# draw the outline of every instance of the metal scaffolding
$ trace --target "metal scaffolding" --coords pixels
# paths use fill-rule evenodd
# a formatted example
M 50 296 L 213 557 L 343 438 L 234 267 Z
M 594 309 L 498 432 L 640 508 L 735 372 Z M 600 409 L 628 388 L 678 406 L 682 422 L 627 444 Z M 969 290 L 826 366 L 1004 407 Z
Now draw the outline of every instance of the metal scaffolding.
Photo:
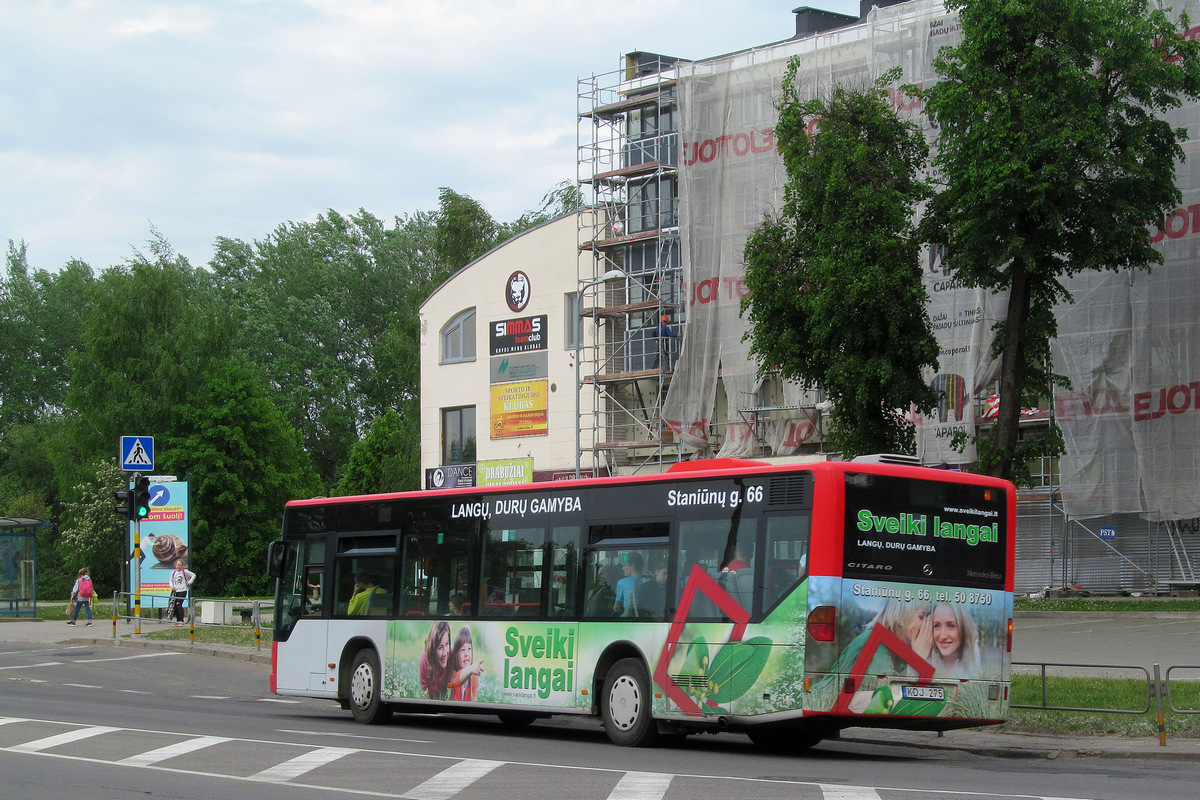
M 682 455 L 660 415 L 684 328 L 681 288 L 678 216 L 678 135 L 674 64 L 680 60 L 647 53 L 630 53 L 620 70 L 580 80 L 578 100 L 578 180 L 596 213 L 581 224 L 579 247 L 594 257 L 579 260 L 578 286 L 583 290 L 580 314 L 590 323 L 584 326 L 578 392 L 592 394 L 593 401 L 577 420 L 581 436 L 577 457 L 590 474 L 658 472 Z M 602 281 L 617 270 L 621 277 Z

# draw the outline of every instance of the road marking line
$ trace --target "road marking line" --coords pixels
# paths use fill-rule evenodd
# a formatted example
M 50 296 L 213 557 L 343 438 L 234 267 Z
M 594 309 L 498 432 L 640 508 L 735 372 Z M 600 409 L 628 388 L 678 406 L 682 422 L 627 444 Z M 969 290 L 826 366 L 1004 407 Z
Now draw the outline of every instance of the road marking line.
M 49 662 L 45 662 L 37 664 L 6 666 L 0 667 L 0 669 L 7 670 L 26 669 L 62 665 L 64 662 L 53 661 Z
M 93 726 L 73 730 L 14 746 L 8 749 L 18 752 L 35 753 L 59 745 L 66 744 L 104 734 L 121 730 L 120 728 L 104 726 Z
M 309 736 L 363 739 L 374 741 L 387 742 L 396 742 L 429 744 L 433 744 L 435 740 L 427 740 L 384 737 L 332 732 L 292 729 L 277 729 L 277 732 Z
M 100 689 L 101 687 L 97 685 L 93 685 L 76 683 L 62 683 L 63 686 L 78 688 Z
M 300 776 L 312 770 L 358 751 L 350 748 L 323 747 L 301 755 L 254 774 L 250 778 L 257 780 L 275 782 L 284 782 Z
M 674 774 L 636 772 L 627 772 L 621 779 L 606 800 L 660 800 L 669 788 Z
M 114 763 L 129 766 L 146 766 L 157 763 L 170 758 L 186 754 L 232 740 L 228 737 L 210 736 L 203 736 L 168 745 L 123 759 Z
M 477 781 L 505 762 L 470 759 L 458 762 L 405 793 L 405 796 L 418 800 L 447 800 Z
M 24 718 L 0 717 L 0 725 L 3 725 L 12 723 L 30 721 Z
M 150 658 L 165 656 L 169 656 L 184 655 L 184 653 L 169 651 L 159 652 L 119 657 L 89 659 L 78 659 L 71 663 L 95 663 Z
M 125 693 L 129 693 L 143 695 L 147 695 L 152 694 L 148 691 L 136 690 L 122 689 L 118 691 Z
M 192 699 L 219 700 L 224 700 L 231 699 L 227 696 L 215 696 L 195 695 L 189 697 Z
M 823 794 L 824 800 L 880 800 L 880 796 L 874 788 L 868 787 L 845 786 L 818 784 Z
M 284 699 L 270 698 L 257 698 L 256 701 L 261 702 L 281 703 L 286 704 L 300 704 L 301 701 L 288 700 Z

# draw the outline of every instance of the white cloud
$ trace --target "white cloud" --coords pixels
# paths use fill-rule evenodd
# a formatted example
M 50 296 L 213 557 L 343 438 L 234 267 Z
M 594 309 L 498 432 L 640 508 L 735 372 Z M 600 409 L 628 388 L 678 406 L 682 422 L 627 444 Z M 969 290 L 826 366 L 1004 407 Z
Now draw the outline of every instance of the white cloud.
M 215 237 L 262 238 L 283 221 L 309 219 L 329 207 L 348 212 L 363 207 L 385 218 L 433 208 L 441 185 L 472 195 L 503 221 L 535 206 L 555 183 L 575 177 L 576 78 L 618 69 L 622 53 L 640 49 L 695 59 L 788 38 L 795 28 L 790 4 L 704 0 L 439 0 L 259 0 L 52 2 L 9 0 L 0 45 L 0 239 L 26 240 L 33 266 L 55 270 L 73 256 L 102 268 L 121 261 L 146 240 L 152 223 L 193 263 L 205 263 Z M 858 0 L 832 0 L 826 8 L 856 14 Z

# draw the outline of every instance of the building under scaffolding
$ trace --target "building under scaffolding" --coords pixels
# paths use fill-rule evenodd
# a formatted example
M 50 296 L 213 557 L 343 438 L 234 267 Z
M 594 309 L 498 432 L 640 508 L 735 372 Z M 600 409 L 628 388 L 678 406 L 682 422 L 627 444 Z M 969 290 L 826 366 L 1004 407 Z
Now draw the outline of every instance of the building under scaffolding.
M 745 231 L 777 206 L 784 176 L 750 163 L 771 161 L 772 92 L 790 59 L 798 59 L 803 80 L 816 91 L 840 81 L 868 79 L 898 66 L 906 84 L 936 81 L 931 62 L 940 48 L 958 42 L 958 21 L 935 0 L 864 3 L 860 20 L 798 8 L 795 37 L 699 62 L 635 52 L 616 71 L 579 81 L 578 178 L 597 213 L 580 229 L 578 286 L 592 337 L 583 350 L 578 391 L 591 398 L 580 415 L 576 456 L 598 473 L 658 471 L 676 460 L 712 455 L 777 458 L 820 454 L 824 446 L 820 397 L 758 374 L 737 345 L 742 333 L 735 296 Z M 1198 588 L 1200 497 L 1200 395 L 1189 359 L 1200 352 L 1200 326 L 1194 312 L 1198 285 L 1189 210 L 1167 217 L 1152 241 L 1162 247 L 1167 262 L 1151 274 L 1082 275 L 1070 288 L 1080 302 L 1057 310 L 1060 336 L 1054 347 L 1055 371 L 1071 376 L 1075 389 L 1058 393 L 1022 420 L 1028 431 L 1058 423 L 1069 444 L 1061 463 L 1047 459 L 1033 466 L 1036 488 L 1021 493 L 1017 591 L 1075 585 L 1091 591 L 1189 591 Z M 949 446 L 956 432 L 972 433 L 990 424 L 996 377 L 986 332 L 1002 312 L 1004 299 L 960 285 L 933 250 L 924 258 L 931 319 L 942 319 L 940 368 L 925 377 L 943 394 L 938 410 L 917 421 L 922 458 L 929 464 L 968 464 L 974 453 L 960 454 Z M 897 110 L 937 136 L 919 109 L 896 94 Z M 1176 123 L 1200 132 L 1200 104 L 1180 109 Z M 1186 198 L 1200 189 L 1190 170 L 1178 178 Z M 723 309 L 703 301 L 728 289 Z

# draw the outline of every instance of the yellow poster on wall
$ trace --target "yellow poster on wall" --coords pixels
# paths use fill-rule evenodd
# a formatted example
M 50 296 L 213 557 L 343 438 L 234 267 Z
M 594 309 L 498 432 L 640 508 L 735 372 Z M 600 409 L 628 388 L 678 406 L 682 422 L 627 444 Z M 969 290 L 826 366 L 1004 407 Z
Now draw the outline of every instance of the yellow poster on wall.
M 548 431 L 548 380 L 535 380 L 501 384 L 491 386 L 490 438 L 497 439 L 536 435 L 546 435 Z

